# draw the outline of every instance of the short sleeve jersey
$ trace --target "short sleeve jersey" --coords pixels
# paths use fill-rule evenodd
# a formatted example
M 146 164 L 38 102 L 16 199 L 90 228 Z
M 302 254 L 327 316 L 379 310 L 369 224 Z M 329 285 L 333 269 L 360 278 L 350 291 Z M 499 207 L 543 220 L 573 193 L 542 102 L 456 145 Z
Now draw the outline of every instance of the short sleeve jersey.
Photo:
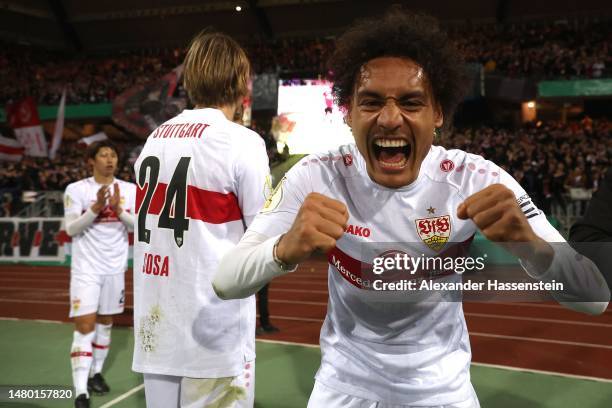
M 185 111 L 156 129 L 149 137 L 135 165 L 138 187 L 136 207 L 134 265 L 134 308 L 135 344 L 133 368 L 139 372 L 200 378 L 235 376 L 242 372 L 245 362 L 254 359 L 255 302 L 253 296 L 246 299 L 223 301 L 217 297 L 212 287 L 212 281 L 220 258 L 238 243 L 248 225 L 263 205 L 269 186 L 268 159 L 263 139 L 256 133 L 227 119 L 220 110 L 206 108 Z
M 109 205 L 102 209 L 91 226 L 72 238 L 71 273 L 76 274 L 91 274 L 102 275 L 122 273 L 126 271 L 127 265 L 129 244 L 128 239 L 128 230 Z M 102 186 L 91 177 L 69 184 L 64 195 L 64 209 L 65 215 L 74 214 L 80 216 L 97 201 L 97 192 Z M 135 184 L 115 179 L 112 184 L 119 184 L 121 208 L 128 213 L 133 213 L 136 188 Z

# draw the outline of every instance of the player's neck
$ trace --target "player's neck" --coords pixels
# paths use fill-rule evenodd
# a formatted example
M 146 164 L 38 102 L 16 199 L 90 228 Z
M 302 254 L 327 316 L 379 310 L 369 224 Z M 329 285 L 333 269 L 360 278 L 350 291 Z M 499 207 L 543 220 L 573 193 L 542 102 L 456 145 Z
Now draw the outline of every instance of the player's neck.
M 236 104 L 229 104 L 231 105 L 215 106 L 211 106 L 197 105 L 193 108 L 198 109 L 210 108 L 220 110 L 228 120 L 233 121 L 238 107 Z
M 114 179 L 114 175 L 106 176 L 100 174 L 94 171 L 93 176 L 95 182 L 102 185 L 109 185 L 113 183 Z

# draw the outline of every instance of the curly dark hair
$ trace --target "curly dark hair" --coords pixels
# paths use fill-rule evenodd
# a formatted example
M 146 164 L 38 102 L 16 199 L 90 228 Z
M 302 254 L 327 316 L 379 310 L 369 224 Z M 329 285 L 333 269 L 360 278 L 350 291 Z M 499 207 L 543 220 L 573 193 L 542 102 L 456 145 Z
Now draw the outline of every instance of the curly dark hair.
M 429 15 L 413 13 L 398 6 L 393 6 L 380 18 L 370 18 L 356 23 L 336 41 L 336 49 L 328 62 L 329 78 L 333 83 L 333 93 L 339 106 L 348 108 L 361 67 L 370 60 L 381 57 L 402 57 L 409 58 L 422 67 L 426 74 L 433 93 L 434 101 L 440 105 L 444 118 L 445 127 L 449 125 L 457 105 L 461 102 L 469 85 L 464 59 L 457 49 L 451 45 L 445 32 L 440 29 L 438 20 Z

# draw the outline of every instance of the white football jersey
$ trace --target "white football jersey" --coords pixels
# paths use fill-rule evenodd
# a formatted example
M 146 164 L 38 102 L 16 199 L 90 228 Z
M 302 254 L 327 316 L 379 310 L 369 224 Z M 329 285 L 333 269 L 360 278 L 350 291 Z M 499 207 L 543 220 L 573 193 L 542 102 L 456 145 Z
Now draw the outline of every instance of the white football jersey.
M 71 273 L 98 274 L 115 274 L 125 272 L 127 267 L 129 243 L 128 238 L 128 229 L 108 204 L 98 215 L 92 224 L 84 231 L 72 238 L 71 255 Z M 97 201 L 97 193 L 103 185 L 96 182 L 92 176 L 68 185 L 64 195 L 64 209 L 65 215 L 74 214 L 81 215 Z M 127 213 L 133 213 L 136 193 L 136 188 L 135 184 L 116 179 L 112 182 L 119 185 L 121 206 Z M 111 184 L 110 190 L 112 195 L 113 188 Z
M 470 373 L 471 350 L 461 302 L 406 302 L 405 293 L 380 292 L 371 290 L 371 283 L 362 274 L 361 266 L 371 259 L 363 259 L 370 243 L 412 243 L 417 251 L 427 255 L 437 254 L 448 243 L 469 243 L 477 229 L 472 220 L 461 220 L 456 215 L 459 204 L 473 194 L 494 183 L 501 183 L 514 191 L 520 206 L 537 235 L 548 241 L 564 241 L 559 233 L 552 227 L 515 180 L 493 163 L 473 154 L 433 146 L 423 162 L 417 180 L 399 189 L 386 188 L 373 182 L 367 174 L 365 161 L 354 144 L 340 147 L 338 151 L 306 157 L 291 169 L 248 230 L 272 237 L 285 232 L 290 228 L 306 196 L 314 191 L 345 203 L 350 215 L 346 231 L 328 257 L 329 303 L 320 338 L 322 361 L 316 379 L 334 390 L 370 400 L 403 405 L 436 406 L 467 400 L 471 396 Z M 461 275 L 454 274 L 446 279 L 461 281 Z
M 207 108 L 185 111 L 158 127 L 149 137 L 134 167 L 138 185 L 134 243 L 134 320 L 135 342 L 133 369 L 138 372 L 204 378 L 236 376 L 243 371 L 244 362 L 254 360 L 255 296 L 239 300 L 223 301 L 216 296 L 211 285 L 220 258 L 238 243 L 248 225 L 263 205 L 269 186 L 268 159 L 263 139 L 253 131 L 227 120 L 220 110 Z

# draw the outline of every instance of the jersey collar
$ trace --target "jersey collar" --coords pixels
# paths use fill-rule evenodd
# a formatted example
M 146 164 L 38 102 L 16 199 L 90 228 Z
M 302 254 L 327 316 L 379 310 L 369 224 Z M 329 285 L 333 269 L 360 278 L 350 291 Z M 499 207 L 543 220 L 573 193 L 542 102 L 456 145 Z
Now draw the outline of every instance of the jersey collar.
M 181 115 L 190 116 L 203 116 L 208 119 L 219 120 L 227 120 L 227 119 L 221 110 L 213 108 L 203 108 L 199 109 L 186 109 L 181 112 Z

